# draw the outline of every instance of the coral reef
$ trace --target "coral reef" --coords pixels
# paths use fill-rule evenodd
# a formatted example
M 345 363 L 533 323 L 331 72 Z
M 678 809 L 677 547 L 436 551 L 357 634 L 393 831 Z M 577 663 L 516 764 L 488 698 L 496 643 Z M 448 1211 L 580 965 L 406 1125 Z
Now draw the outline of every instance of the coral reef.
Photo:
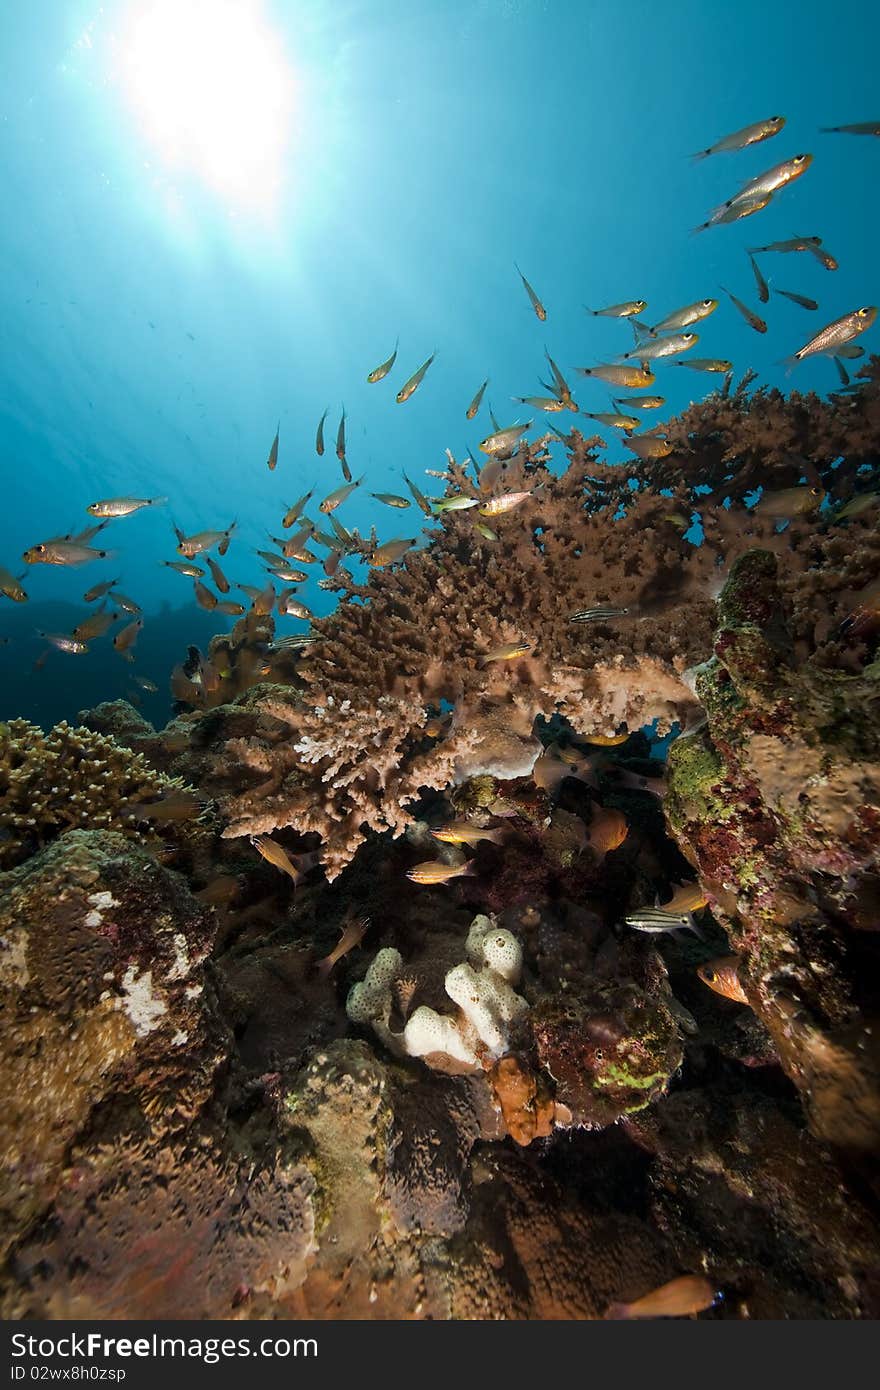
M 792 638 L 800 657 L 814 656 L 818 664 L 865 663 L 865 641 L 842 639 L 835 629 L 880 572 L 880 540 L 868 516 L 817 522 L 800 496 L 813 486 L 844 501 L 877 443 L 880 390 L 875 374 L 856 396 L 831 400 L 766 393 L 711 396 L 668 427 L 676 449 L 663 461 L 617 467 L 600 462 L 593 443 L 572 432 L 569 465 L 559 477 L 547 467 L 546 441 L 524 446 L 508 462 L 503 485 L 531 493 L 523 504 L 498 519 L 497 543 L 479 536 L 465 513 L 449 512 L 428 546 L 359 585 L 339 570 L 340 605 L 331 617 L 313 623 L 318 640 L 295 667 L 302 691 L 279 685 L 250 691 L 246 712 L 235 705 L 218 708 L 211 790 L 223 801 L 230 837 L 289 827 L 322 835 L 327 875 L 339 874 L 369 830 L 403 832 L 417 796 L 484 772 L 507 778 L 525 775 L 538 752 L 531 733 L 535 717 L 562 713 L 579 733 L 608 735 L 658 719 L 661 730 L 692 716 L 697 707 L 689 671 L 711 651 L 715 596 L 731 562 L 746 549 L 762 544 L 785 556 L 784 586 L 792 604 Z M 759 483 L 774 496 L 794 485 L 789 517 L 745 504 Z M 585 624 L 570 622 L 571 614 L 598 603 L 628 610 L 617 618 Z M 530 650 L 514 662 L 482 660 L 487 653 L 511 640 L 526 640 Z M 474 494 L 474 482 L 455 464 L 448 470 L 449 485 Z M 444 707 L 452 712 L 442 734 L 427 733 L 428 722 Z M 682 534 L 692 521 L 703 527 L 702 545 Z
M 874 485 L 880 426 L 877 360 L 855 394 L 830 399 L 723 389 L 668 424 L 669 457 L 612 467 L 574 430 L 563 475 L 549 470 L 546 439 L 486 465 L 477 483 L 450 458 L 449 488 L 483 497 L 498 485 L 531 494 L 481 535 L 468 511 L 447 511 L 427 546 L 358 586 L 340 566 L 332 576 L 343 601 L 304 648 L 278 646 L 262 595 L 234 629 L 174 672 L 180 714 L 158 734 L 123 701 L 109 702 L 46 735 L 19 720 L 4 728 L 0 767 L 0 893 L 2 1314 L 8 1318 L 593 1318 L 683 1273 L 709 1276 L 725 1296 L 704 1318 L 880 1316 L 880 1053 L 880 743 L 878 667 L 880 539 L 868 509 L 847 514 L 841 504 Z M 704 938 L 639 927 L 624 920 L 683 894 Z M 305 852 L 300 873 L 282 874 L 242 837 L 274 830 L 283 853 Z M 437 887 L 406 872 L 427 857 L 469 873 Z M 737 989 L 712 993 L 705 966 L 732 957 Z M 626 612 L 576 624 L 571 615 L 600 603 Z M 658 737 L 678 724 L 664 763 Z
M 72 728 L 65 720 L 47 733 L 25 720 L 16 719 L 0 726 L 0 867 L 10 867 L 68 828 L 112 829 L 135 835 L 144 818 L 135 814 L 145 804 L 183 786 L 182 782 L 157 771 L 144 757 L 111 739 L 84 727 Z
M 880 1002 L 877 937 L 860 928 L 876 928 L 875 890 L 880 856 L 880 690 L 868 676 L 830 669 L 815 661 L 796 662 L 784 594 L 773 555 L 755 549 L 736 562 L 719 602 L 719 627 L 712 659 L 700 670 L 696 688 L 707 714 L 707 727 L 678 740 L 671 749 L 667 818 L 677 841 L 698 870 L 717 916 L 742 960 L 740 975 L 750 1002 L 772 1035 L 783 1066 L 801 1091 L 813 1126 L 821 1137 L 843 1147 L 876 1153 L 880 1148 Z

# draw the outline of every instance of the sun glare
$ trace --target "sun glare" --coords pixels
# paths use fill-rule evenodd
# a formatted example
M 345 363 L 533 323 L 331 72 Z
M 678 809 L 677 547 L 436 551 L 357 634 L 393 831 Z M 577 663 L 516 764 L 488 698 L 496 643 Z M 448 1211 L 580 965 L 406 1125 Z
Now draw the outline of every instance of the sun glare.
M 196 176 L 234 207 L 269 213 L 283 185 L 285 156 L 294 112 L 294 83 L 280 37 L 267 21 L 262 0 L 135 0 L 119 38 L 118 58 L 120 83 L 146 137 L 167 166 Z

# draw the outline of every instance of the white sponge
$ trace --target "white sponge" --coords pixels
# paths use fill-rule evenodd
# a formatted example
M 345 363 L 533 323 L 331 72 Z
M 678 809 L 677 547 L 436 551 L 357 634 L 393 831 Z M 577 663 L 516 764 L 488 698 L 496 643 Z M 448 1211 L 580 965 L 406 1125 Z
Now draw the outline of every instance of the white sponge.
M 478 1067 L 478 1060 L 476 1054 L 463 1035 L 457 1020 L 437 1013 L 432 1009 L 424 1005 L 417 1008 L 406 1024 L 403 1035 L 404 1047 L 409 1056 L 422 1057 L 435 1053 L 445 1054 L 463 1064 Z

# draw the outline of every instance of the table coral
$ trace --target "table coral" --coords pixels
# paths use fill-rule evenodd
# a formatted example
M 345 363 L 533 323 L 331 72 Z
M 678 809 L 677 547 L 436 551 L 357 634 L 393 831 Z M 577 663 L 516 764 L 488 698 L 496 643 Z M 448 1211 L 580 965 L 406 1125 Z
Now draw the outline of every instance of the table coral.
M 774 392 L 713 394 L 667 426 L 675 451 L 662 461 L 612 466 L 600 461 L 593 442 L 571 433 L 568 465 L 558 477 L 547 467 L 546 441 L 521 446 L 506 468 L 505 487 L 532 491 L 526 503 L 498 519 L 497 543 L 477 534 L 467 512 L 448 512 L 426 547 L 360 585 L 341 570 L 337 577 L 341 598 L 335 613 L 312 624 L 318 640 L 296 666 L 298 688 L 282 682 L 251 692 L 246 713 L 228 705 L 215 709 L 208 783 L 224 804 L 228 837 L 290 828 L 322 835 L 327 876 L 339 874 L 369 830 L 403 832 L 411 804 L 426 788 L 443 789 L 481 771 L 510 776 L 526 773 L 537 752 L 530 733 L 536 716 L 561 712 L 579 732 L 610 734 L 657 719 L 662 729 L 691 716 L 697 707 L 689 672 L 711 653 L 715 597 L 731 562 L 749 546 L 762 545 L 785 557 L 785 588 L 792 601 L 792 639 L 800 656 L 817 653 L 820 662 L 856 665 L 865 658 L 865 642 L 842 639 L 836 628 L 880 569 L 880 542 L 867 514 L 836 525 L 833 515 L 794 515 L 784 524 L 747 505 L 750 489 L 791 487 L 802 477 L 841 501 L 850 496 L 880 439 L 880 390 L 873 365 L 871 378 L 853 398 L 784 397 Z M 628 610 L 614 620 L 572 625 L 569 615 L 600 602 Z M 482 662 L 487 651 L 523 638 L 531 649 L 514 662 Z M 682 534 L 680 514 L 702 525 L 703 542 L 696 545 Z M 440 734 L 426 732 L 428 721 L 446 707 L 452 715 Z M 450 487 L 474 490 L 462 468 L 449 467 Z

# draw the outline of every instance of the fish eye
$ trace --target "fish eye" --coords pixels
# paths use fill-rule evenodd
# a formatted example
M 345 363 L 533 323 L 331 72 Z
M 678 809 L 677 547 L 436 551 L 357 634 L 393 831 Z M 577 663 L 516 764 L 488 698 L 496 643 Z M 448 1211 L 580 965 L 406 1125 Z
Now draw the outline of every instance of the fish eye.
M 863 307 L 858 310 L 858 315 L 862 317 L 867 317 L 871 312 L 871 307 Z
M 604 1061 L 604 1051 L 598 1047 L 594 1052 L 594 1057 L 596 1061 Z
M 705 299 L 703 302 L 703 307 L 708 307 L 710 306 L 715 302 L 711 299 Z
M 704 971 L 704 977 L 707 982 L 710 983 L 714 982 L 716 978 L 716 973 L 714 969 L 706 968 Z

